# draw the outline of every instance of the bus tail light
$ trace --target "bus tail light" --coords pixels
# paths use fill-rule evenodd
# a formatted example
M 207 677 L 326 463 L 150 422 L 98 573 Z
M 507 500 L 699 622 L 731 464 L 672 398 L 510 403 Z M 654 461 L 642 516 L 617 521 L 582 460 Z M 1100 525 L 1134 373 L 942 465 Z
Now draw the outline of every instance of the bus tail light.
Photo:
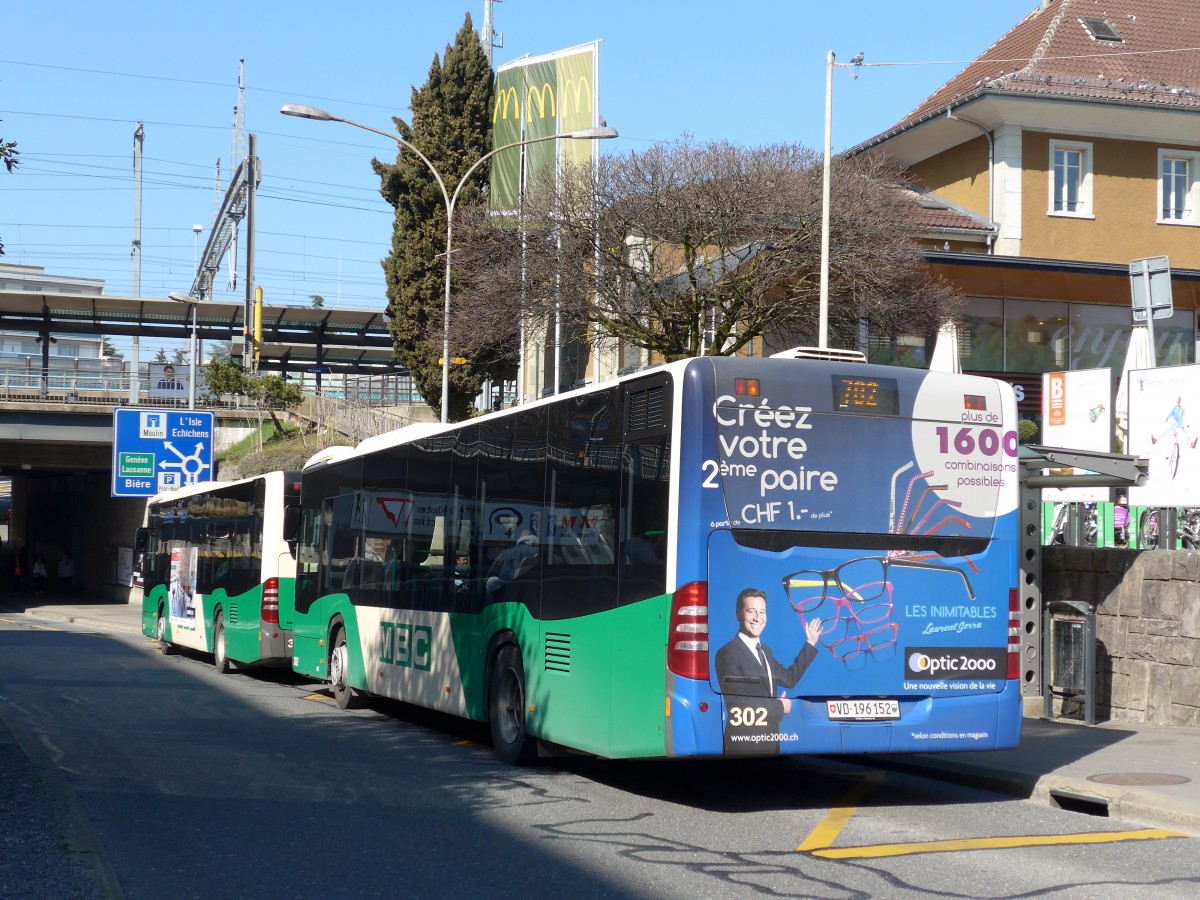
M 279 621 L 278 579 L 273 577 L 264 582 L 261 609 L 261 622 L 278 625 Z
M 708 608 L 706 582 L 693 582 L 679 588 L 674 595 L 670 614 L 667 657 L 668 670 L 677 675 L 698 680 L 708 680 L 709 674 Z
M 1007 665 L 1006 677 L 1009 681 L 1021 678 L 1021 652 L 1020 591 L 1014 588 L 1009 590 L 1009 617 Z

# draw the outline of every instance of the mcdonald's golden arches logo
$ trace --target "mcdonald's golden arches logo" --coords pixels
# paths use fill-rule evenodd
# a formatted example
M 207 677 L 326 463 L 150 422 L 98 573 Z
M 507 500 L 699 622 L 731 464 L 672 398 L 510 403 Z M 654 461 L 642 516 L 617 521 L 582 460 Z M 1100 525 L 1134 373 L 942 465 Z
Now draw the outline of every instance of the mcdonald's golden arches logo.
M 585 76 L 578 78 L 568 78 L 563 86 L 563 95 L 560 103 L 565 117 L 568 113 L 568 105 L 572 106 L 575 113 L 585 111 L 583 101 L 586 100 L 586 112 L 590 120 L 593 99 L 590 79 Z
M 527 122 L 533 122 L 533 107 L 536 100 L 538 107 L 538 119 L 546 119 L 547 94 L 549 98 L 549 116 L 553 119 L 557 119 L 555 100 L 555 92 L 554 85 L 544 81 L 540 89 L 534 85 L 529 86 L 527 94 L 525 118 Z
M 493 125 L 500 118 L 508 120 L 510 102 L 513 108 L 513 119 L 520 119 L 520 100 L 515 86 L 510 86 L 497 89 L 493 117 Z

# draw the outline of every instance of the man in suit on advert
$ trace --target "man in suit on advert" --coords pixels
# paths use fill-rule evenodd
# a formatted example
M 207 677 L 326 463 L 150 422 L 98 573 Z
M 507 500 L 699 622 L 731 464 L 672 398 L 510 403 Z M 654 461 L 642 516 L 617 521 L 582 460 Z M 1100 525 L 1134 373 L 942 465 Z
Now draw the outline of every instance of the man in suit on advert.
M 748 587 L 738 595 L 735 607 L 740 630 L 731 641 L 719 649 L 716 655 L 716 669 L 727 712 L 724 735 L 724 752 L 728 755 L 778 755 L 780 747 L 780 726 L 783 718 L 791 709 L 791 700 L 787 698 L 785 688 L 791 688 L 798 682 L 817 655 L 816 645 L 821 633 L 821 622 L 814 620 L 805 624 L 806 641 L 789 667 L 783 666 L 761 639 L 767 620 L 765 591 Z

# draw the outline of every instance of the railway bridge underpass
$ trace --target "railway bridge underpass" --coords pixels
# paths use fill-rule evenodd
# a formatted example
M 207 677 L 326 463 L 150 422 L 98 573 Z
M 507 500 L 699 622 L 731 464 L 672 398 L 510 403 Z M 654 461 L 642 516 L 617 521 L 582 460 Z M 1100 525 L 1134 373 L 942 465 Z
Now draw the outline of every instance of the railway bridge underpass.
M 73 360 L 51 354 L 52 343 L 61 335 L 123 336 L 174 341 L 186 346 L 229 340 L 236 359 L 245 345 L 243 304 L 109 296 L 101 294 L 0 289 L 0 332 L 35 336 L 41 354 L 0 354 L 0 480 L 9 482 L 12 500 L 8 535 L 0 546 L 0 591 L 11 587 L 13 547 L 22 548 L 28 560 L 42 554 L 50 573 L 65 550 L 75 561 L 77 587 L 95 597 L 125 598 L 129 588 L 118 579 L 145 501 L 110 497 L 114 407 L 188 407 L 190 396 L 165 397 L 150 386 L 146 358 L 135 368 L 128 359 Z M 381 311 L 263 306 L 259 335 L 249 334 L 251 355 L 257 342 L 257 368 L 300 380 L 317 394 L 359 390 L 377 401 L 396 401 L 410 379 L 394 357 L 386 320 Z M 246 409 L 217 410 L 217 449 L 224 433 L 229 443 L 249 429 Z M 203 397 L 196 398 L 196 408 L 204 408 Z

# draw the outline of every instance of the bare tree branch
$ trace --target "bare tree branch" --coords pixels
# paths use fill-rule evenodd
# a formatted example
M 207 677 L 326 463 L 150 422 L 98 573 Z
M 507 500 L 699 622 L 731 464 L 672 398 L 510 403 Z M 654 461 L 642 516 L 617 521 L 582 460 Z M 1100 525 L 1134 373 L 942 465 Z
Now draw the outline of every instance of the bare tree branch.
M 489 218 L 478 210 L 462 218 L 457 266 L 460 293 L 471 313 L 475 338 L 502 354 L 514 347 L 519 321 L 545 321 L 556 312 L 569 327 L 637 345 L 670 360 L 696 355 L 735 353 L 760 336 L 776 343 L 816 343 L 820 276 L 821 164 L 815 152 L 793 144 L 744 149 L 725 142 L 698 145 L 685 136 L 680 142 L 601 160 L 596 172 L 584 165 L 530 186 L 520 220 Z M 933 332 L 941 321 L 954 315 L 959 301 L 952 288 L 931 276 L 919 243 L 910 199 L 899 188 L 903 174 L 885 157 L 866 156 L 834 161 L 831 187 L 830 324 L 833 345 L 855 347 L 863 320 L 875 334 Z

